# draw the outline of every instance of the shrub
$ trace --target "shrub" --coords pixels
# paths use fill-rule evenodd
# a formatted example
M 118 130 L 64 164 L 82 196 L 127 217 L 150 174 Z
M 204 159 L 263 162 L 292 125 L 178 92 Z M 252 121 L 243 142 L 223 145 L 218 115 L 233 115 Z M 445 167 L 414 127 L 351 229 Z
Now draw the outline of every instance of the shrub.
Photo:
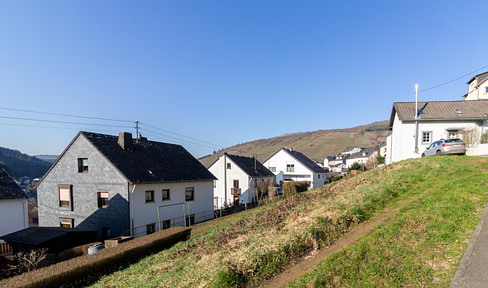
M 485 144 L 488 143 L 488 132 L 486 132 L 481 135 L 481 141 L 480 139 L 481 144 Z
M 107 248 L 92 255 L 86 255 L 33 271 L 0 282 L 0 287 L 80 287 L 92 283 L 102 276 L 113 272 L 121 268 L 126 267 L 144 257 L 170 247 L 178 242 L 189 239 L 191 229 L 182 227 L 173 227 L 153 234 L 120 244 L 117 247 Z
M 297 194 L 303 192 L 308 191 L 310 184 L 308 181 L 289 181 L 283 183 L 283 193 L 285 197 L 289 197 Z
M 363 166 L 357 162 L 355 162 L 350 166 L 349 170 L 363 170 Z

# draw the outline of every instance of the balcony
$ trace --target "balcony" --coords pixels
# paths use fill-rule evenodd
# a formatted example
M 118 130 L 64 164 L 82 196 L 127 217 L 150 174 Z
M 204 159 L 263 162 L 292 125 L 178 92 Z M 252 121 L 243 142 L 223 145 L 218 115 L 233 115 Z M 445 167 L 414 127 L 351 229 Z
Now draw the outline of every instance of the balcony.
M 231 195 L 237 196 L 241 194 L 241 188 L 231 188 Z

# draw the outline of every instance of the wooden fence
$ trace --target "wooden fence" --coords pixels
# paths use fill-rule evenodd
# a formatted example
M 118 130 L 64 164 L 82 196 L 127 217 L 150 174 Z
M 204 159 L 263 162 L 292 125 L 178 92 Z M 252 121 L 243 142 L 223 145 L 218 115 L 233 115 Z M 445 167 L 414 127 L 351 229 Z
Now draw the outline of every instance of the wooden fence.
M 12 248 L 8 243 L 4 242 L 0 243 L 0 255 L 10 253 L 12 252 Z

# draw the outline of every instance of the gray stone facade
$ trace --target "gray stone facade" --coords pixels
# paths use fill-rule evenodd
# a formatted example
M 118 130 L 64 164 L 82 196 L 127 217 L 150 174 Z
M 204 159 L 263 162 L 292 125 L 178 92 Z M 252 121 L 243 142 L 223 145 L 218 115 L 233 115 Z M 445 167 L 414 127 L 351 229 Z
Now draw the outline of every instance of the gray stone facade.
M 61 218 L 73 219 L 74 228 L 86 230 L 99 231 L 99 239 L 102 238 L 102 230 L 109 229 L 110 234 L 105 236 L 109 238 L 130 233 L 129 216 L 129 182 L 82 134 L 78 134 L 64 153 L 39 184 L 37 189 L 38 195 L 39 226 L 54 226 L 59 227 Z M 72 185 L 72 207 L 60 207 L 59 185 Z M 109 198 L 108 207 L 99 209 L 97 192 L 109 192 Z M 79 172 L 78 163 L 78 158 L 86 158 L 88 162 L 88 171 Z

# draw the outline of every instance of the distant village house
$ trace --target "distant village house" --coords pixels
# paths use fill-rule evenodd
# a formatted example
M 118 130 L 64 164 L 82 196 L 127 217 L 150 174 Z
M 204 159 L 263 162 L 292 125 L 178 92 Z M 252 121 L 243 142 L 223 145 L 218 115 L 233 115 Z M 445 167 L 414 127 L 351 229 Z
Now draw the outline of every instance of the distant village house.
M 218 209 L 229 206 L 253 203 L 265 196 L 268 191 L 269 186 L 274 186 L 275 175 L 260 163 L 256 158 L 233 155 L 225 153 L 209 166 L 209 171 L 219 179 L 215 180 L 214 189 L 214 207 Z
M 285 181 L 309 181 L 311 189 L 321 186 L 329 182 L 328 173 L 329 171 L 317 165 L 314 161 L 310 159 L 301 152 L 295 151 L 291 148 L 287 149 L 285 148 L 281 148 L 267 159 L 263 164 L 272 172 L 276 175 L 276 183 L 282 183 Z

